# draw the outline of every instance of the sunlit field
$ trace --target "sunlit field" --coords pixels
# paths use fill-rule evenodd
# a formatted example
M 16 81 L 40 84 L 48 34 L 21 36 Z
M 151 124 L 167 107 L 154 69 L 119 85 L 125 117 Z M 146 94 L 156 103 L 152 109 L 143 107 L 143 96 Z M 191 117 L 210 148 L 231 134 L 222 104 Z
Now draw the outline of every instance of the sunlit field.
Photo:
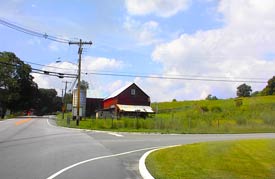
M 241 100 L 230 99 L 224 100 L 210 100 L 192 101 L 172 102 L 154 103 L 151 105 L 156 114 L 148 116 L 146 119 L 140 118 L 134 118 L 124 117 L 120 119 L 103 119 L 87 118 L 80 121 L 80 128 L 103 130 L 126 131 L 154 132 L 169 133 L 247 133 L 270 132 L 275 132 L 275 96 L 263 96 L 259 97 L 242 98 Z M 61 119 L 61 113 L 58 116 L 57 124 L 63 126 L 68 126 L 66 120 L 68 115 L 70 119 L 72 114 L 66 114 L 64 120 Z M 76 127 L 75 121 L 71 121 L 69 127 Z

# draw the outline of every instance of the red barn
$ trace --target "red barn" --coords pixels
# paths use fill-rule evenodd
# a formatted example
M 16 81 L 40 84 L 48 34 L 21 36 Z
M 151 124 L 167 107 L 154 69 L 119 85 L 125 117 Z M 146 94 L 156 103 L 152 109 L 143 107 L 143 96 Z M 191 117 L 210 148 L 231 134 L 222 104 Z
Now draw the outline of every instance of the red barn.
M 140 88 L 134 83 L 129 85 L 128 85 L 118 90 L 113 93 L 108 97 L 104 99 L 103 104 L 103 109 L 101 115 L 105 116 L 106 117 L 103 113 L 104 110 L 106 115 L 106 111 L 108 111 L 109 115 L 113 116 L 130 115 L 130 116 L 137 115 L 145 117 L 148 113 L 153 113 L 153 111 L 151 107 L 150 106 L 150 97 Z

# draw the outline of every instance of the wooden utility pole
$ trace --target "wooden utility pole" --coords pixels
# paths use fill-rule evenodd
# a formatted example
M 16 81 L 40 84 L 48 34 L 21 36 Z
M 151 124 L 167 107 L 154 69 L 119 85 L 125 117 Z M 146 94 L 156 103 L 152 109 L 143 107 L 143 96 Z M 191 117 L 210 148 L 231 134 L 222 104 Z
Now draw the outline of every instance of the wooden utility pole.
M 66 113 L 67 106 L 66 102 L 66 98 L 67 84 L 70 83 L 72 83 L 67 81 L 62 81 L 62 83 L 65 83 L 65 88 L 64 92 L 65 90 L 63 98 L 62 102 L 63 100 L 62 113 L 62 119 L 64 119 L 64 113 Z M 63 94 L 63 88 L 62 90 L 62 96 Z
M 78 45 L 79 47 L 78 53 L 79 55 L 78 72 L 78 84 L 77 101 L 77 112 L 76 121 L 76 125 L 79 126 L 80 116 L 80 86 L 81 70 L 81 57 L 83 49 L 82 46 L 85 45 L 92 45 L 92 44 L 91 40 L 90 42 L 83 42 L 81 38 L 79 42 L 71 42 L 70 40 L 69 45 Z

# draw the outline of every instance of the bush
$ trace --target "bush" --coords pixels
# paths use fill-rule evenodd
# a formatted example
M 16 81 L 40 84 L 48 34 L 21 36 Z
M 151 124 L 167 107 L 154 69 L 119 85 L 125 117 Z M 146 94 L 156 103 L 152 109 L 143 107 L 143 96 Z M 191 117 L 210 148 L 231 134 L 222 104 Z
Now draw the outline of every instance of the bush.
M 201 112 L 208 112 L 209 110 L 207 106 L 201 106 L 200 108 Z
M 240 98 L 236 99 L 235 98 L 235 103 L 236 107 L 239 107 L 243 105 L 243 100 Z
M 221 108 L 217 106 L 213 106 L 211 109 L 211 112 L 222 112 L 222 109 Z

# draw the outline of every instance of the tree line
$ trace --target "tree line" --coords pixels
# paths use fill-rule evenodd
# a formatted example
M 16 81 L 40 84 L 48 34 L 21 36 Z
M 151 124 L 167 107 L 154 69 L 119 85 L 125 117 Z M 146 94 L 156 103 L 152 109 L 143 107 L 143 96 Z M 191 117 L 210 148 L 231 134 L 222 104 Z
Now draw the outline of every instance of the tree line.
M 261 91 L 256 91 L 252 92 L 252 88 L 251 86 L 244 83 L 238 86 L 237 89 L 236 93 L 237 97 L 248 97 L 262 96 L 275 95 L 275 76 L 272 77 L 272 78 L 268 80 L 266 87 Z M 219 99 L 217 97 L 210 94 L 204 99 L 209 100 L 215 100 Z
M 252 89 L 251 86 L 248 85 L 244 83 L 237 87 L 237 91 L 236 93 L 237 97 L 243 97 L 258 96 L 262 96 L 275 95 L 275 76 L 272 77 L 272 78 L 267 81 L 267 84 L 265 88 L 261 91 L 256 91 L 252 93 Z
M 8 108 L 12 114 L 18 113 L 19 114 L 25 111 L 31 110 L 38 115 L 49 114 L 59 110 L 61 110 L 62 102 L 61 97 L 58 97 L 55 89 L 46 89 L 38 88 L 38 85 L 33 81 L 34 77 L 30 74 L 32 69 L 30 65 L 26 64 L 17 57 L 14 53 L 10 52 L 0 52 L 0 113 L 0 117 L 3 118 Z

